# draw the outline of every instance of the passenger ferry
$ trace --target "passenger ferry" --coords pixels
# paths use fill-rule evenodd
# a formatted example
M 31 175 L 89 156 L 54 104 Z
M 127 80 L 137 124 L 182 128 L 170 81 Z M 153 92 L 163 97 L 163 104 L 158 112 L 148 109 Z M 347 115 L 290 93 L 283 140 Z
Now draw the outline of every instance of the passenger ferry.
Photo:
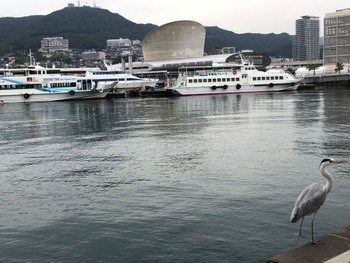
M 14 75 L 10 69 L 3 71 L 3 76 L 0 76 L 0 103 L 42 102 L 69 100 L 76 100 L 99 99 L 104 98 L 115 83 L 114 81 L 100 81 L 84 76 L 65 76 L 58 74 L 48 74 L 45 68 L 38 66 L 30 66 L 24 70 L 24 75 L 22 76 Z
M 293 91 L 297 89 L 301 81 L 290 74 L 282 70 L 272 70 L 265 72 L 257 70 L 254 65 L 245 61 L 240 64 L 216 64 L 212 66 L 196 67 L 183 67 L 179 68 L 178 77 L 174 86 L 169 88 L 175 94 L 182 96 L 207 95 L 230 94 L 268 92 Z

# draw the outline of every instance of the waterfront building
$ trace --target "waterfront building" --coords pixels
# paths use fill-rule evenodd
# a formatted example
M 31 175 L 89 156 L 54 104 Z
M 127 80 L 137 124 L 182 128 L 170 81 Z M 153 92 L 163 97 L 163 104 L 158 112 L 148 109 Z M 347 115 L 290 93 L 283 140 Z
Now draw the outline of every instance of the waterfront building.
M 339 63 L 348 64 L 350 63 L 350 8 L 346 9 L 338 10 L 335 12 L 326 14 L 324 20 L 324 64 L 326 65 Z
M 38 50 L 42 52 L 47 52 L 64 51 L 69 51 L 69 43 L 68 39 L 64 39 L 63 37 L 46 37 L 48 38 L 43 38 L 41 41 L 41 48 Z
M 296 33 L 293 39 L 293 59 L 298 61 L 315 60 L 319 59 L 320 57 L 319 36 L 320 38 L 320 22 L 318 17 L 310 16 L 302 16 L 302 18 L 297 20 L 295 25 Z

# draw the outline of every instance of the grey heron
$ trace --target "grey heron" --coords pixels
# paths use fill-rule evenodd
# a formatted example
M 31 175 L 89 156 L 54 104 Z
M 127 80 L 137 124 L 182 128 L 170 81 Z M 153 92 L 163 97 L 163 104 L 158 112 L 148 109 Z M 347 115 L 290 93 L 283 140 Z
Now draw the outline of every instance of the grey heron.
M 318 183 L 314 183 L 305 188 L 299 195 L 295 203 L 291 216 L 291 222 L 296 223 L 300 218 L 301 220 L 300 227 L 298 236 L 302 237 L 301 233 L 303 221 L 305 216 L 313 214 L 312 217 L 311 226 L 312 240 L 311 244 L 315 244 L 313 230 L 314 222 L 316 214 L 326 199 L 328 193 L 331 191 L 333 182 L 332 176 L 325 168 L 330 165 L 335 164 L 346 163 L 350 162 L 347 160 L 343 160 L 323 159 L 320 164 L 320 172 L 327 180 L 326 184 Z

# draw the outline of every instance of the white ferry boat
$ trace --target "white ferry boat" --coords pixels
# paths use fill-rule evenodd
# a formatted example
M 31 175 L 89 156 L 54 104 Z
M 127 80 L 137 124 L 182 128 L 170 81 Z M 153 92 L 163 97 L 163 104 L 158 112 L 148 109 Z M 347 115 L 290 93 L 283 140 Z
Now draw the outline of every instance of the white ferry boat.
M 42 102 L 69 100 L 76 100 L 99 99 L 104 98 L 115 83 L 112 81 L 100 81 L 84 76 L 80 77 L 76 76 L 65 76 L 58 74 L 48 74 L 45 68 L 38 66 L 30 66 L 24 70 L 23 76 L 14 75 L 10 69 L 3 71 L 3 76 L 0 77 L 0 103 Z
M 296 90 L 302 80 L 296 78 L 292 75 L 284 71 L 280 70 L 269 71 L 265 72 L 257 70 L 254 65 L 244 61 L 242 64 L 217 64 L 212 66 L 196 67 L 185 67 L 179 68 L 179 74 L 174 86 L 168 88 L 176 94 L 182 96 L 205 95 L 231 94 L 246 93 L 269 92 L 292 91 Z
M 95 80 L 100 82 L 105 81 L 111 81 L 116 82 L 112 89 L 115 91 L 124 92 L 140 90 L 144 90 L 148 87 L 154 87 L 159 80 L 157 79 L 146 78 L 142 78 L 129 74 L 124 71 L 120 70 L 114 70 L 109 69 L 105 70 L 93 70 L 87 71 L 85 75 L 87 78 L 91 78 Z

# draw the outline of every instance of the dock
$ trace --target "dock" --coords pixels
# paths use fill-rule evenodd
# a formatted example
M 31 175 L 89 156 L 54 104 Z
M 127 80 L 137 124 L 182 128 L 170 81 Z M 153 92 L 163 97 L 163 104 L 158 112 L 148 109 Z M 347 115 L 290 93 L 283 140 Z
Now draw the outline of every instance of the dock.
M 350 225 L 349 225 L 333 233 L 331 233 L 318 239 L 318 241 L 314 244 L 308 243 L 290 251 L 276 255 L 276 256 L 266 261 L 266 263 L 296 263 L 294 262 L 303 263 L 318 263 L 322 262 L 327 263 L 350 263 Z
M 320 86 L 350 86 L 350 73 L 344 73 L 340 74 L 331 74 L 319 76 L 308 76 L 303 78 L 302 84 L 307 85 L 312 85 L 312 84 Z

